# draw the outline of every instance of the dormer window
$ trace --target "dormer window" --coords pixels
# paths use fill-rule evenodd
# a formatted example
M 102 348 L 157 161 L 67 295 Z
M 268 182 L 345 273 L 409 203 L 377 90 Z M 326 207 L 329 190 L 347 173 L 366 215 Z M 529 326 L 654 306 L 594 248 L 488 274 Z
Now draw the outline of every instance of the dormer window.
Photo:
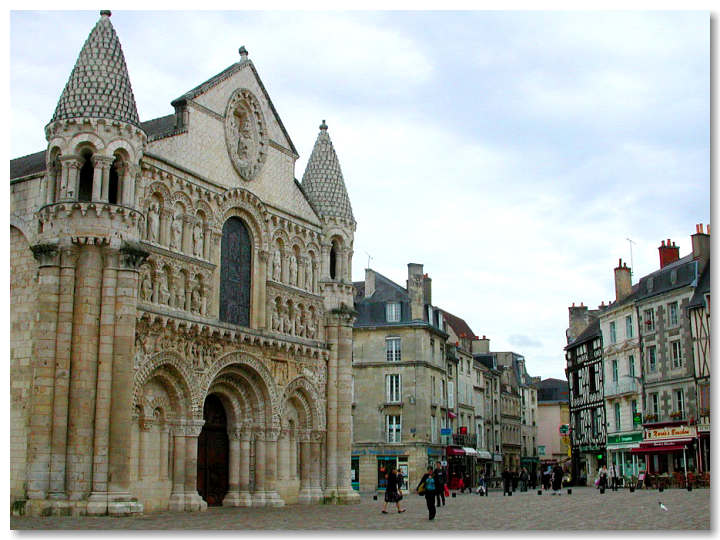
M 386 304 L 386 322 L 399 322 L 401 319 L 401 304 L 398 302 L 390 302 Z

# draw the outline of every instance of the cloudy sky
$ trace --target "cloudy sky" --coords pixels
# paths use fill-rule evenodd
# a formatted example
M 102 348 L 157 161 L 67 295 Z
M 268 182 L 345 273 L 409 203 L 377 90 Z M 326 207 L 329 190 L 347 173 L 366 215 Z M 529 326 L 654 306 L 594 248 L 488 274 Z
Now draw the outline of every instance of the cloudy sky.
M 357 222 L 353 279 L 363 280 L 369 253 L 371 267 L 404 286 L 409 262 L 422 263 L 433 280 L 433 303 L 465 319 L 476 334 L 490 337 L 492 350 L 512 350 L 525 355 L 531 375 L 563 378 L 567 308 L 574 302 L 593 306 L 614 299 L 613 268 L 621 256 L 630 265 L 630 237 L 636 278 L 657 269 L 660 240 L 672 238 L 687 255 L 695 225 L 710 220 L 710 17 L 708 12 L 145 12 L 113 11 L 112 21 L 122 44 L 142 121 L 171 113 L 170 101 L 238 60 L 237 48 L 245 45 L 300 155 L 294 175 L 300 180 L 323 118 L 339 156 Z M 10 13 L 11 158 L 45 149 L 44 131 L 84 42 L 99 17 L 98 12 L 15 12 Z

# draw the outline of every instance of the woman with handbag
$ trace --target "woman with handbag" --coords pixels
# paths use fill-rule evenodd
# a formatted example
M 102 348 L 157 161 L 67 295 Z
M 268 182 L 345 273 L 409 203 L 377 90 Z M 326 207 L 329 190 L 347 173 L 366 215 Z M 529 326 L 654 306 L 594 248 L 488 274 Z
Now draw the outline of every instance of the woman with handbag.
M 406 509 L 402 509 L 400 505 L 400 501 L 402 498 L 402 493 L 400 489 L 402 480 L 402 476 L 398 473 L 397 468 L 393 468 L 391 472 L 386 475 L 387 482 L 382 513 L 387 514 L 387 509 L 388 503 L 395 503 L 399 514 L 406 511 Z
M 434 520 L 436 513 L 435 503 L 436 489 L 436 480 L 432 467 L 428 467 L 426 472 L 421 479 L 416 489 L 417 493 L 425 496 L 427 506 L 429 514 L 429 520 Z

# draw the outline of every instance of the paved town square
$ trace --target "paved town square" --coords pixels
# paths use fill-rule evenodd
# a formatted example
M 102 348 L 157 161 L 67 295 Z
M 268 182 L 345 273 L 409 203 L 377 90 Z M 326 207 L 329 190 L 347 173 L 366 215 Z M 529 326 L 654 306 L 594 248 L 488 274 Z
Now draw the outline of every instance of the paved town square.
M 710 529 L 710 491 L 706 489 L 688 491 L 675 489 L 660 493 L 656 490 L 643 490 L 632 493 L 626 490 L 601 494 L 594 488 L 574 488 L 570 496 L 565 489 L 561 496 L 537 495 L 535 491 L 516 492 L 510 497 L 503 497 L 501 491 L 491 491 L 488 497 L 466 494 L 448 498 L 446 507 L 439 507 L 435 521 L 428 521 L 425 499 L 416 495 L 406 496 L 402 502 L 407 512 L 398 515 L 393 507 L 387 515 L 381 514 L 382 496 L 376 502 L 369 496 L 363 496 L 359 505 L 326 505 L 311 507 L 295 505 L 279 508 L 240 508 L 212 507 L 202 513 L 183 513 L 165 512 L 129 518 L 87 517 L 78 519 L 65 517 L 11 517 L 11 529 L 199 529 L 312 530 L 350 529 L 355 530 L 402 529 L 441 530 L 679 530 Z M 669 510 L 662 510 L 657 501 L 662 502 Z

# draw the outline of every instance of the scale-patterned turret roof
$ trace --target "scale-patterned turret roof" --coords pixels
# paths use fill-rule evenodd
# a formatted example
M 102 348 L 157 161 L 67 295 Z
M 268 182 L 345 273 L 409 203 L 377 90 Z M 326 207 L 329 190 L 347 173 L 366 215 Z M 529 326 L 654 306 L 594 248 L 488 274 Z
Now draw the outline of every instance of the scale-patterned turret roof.
M 327 131 L 327 125 L 323 119 L 320 131 L 302 179 L 302 187 L 311 204 L 321 217 L 339 217 L 355 222 L 350 202 L 337 156 Z
M 51 122 L 73 118 L 99 118 L 116 120 L 139 126 L 139 118 L 121 45 L 110 21 L 110 11 L 102 11 L 100 19 L 92 30 L 81 51 L 75 66 L 64 89 Z

